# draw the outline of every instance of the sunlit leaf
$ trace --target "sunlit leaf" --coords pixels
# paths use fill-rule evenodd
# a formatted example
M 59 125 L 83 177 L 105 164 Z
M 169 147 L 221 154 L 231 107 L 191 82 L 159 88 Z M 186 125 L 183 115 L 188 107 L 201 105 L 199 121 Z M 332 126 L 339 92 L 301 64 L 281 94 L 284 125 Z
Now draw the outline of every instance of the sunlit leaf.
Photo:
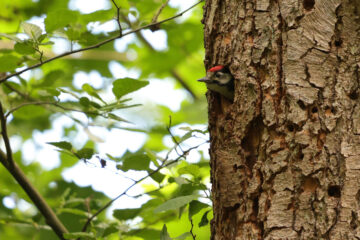
M 184 240 L 189 238 L 190 236 L 191 238 L 191 234 L 189 232 L 185 232 L 187 233 L 184 233 L 179 236 L 174 238 L 174 240 Z
M 127 121 L 127 120 L 116 115 L 111 113 L 108 113 L 108 117 L 114 120 L 121 122 L 128 122 L 129 123 L 129 121 Z
M 96 239 L 95 235 L 93 234 L 95 233 L 89 232 L 90 233 L 84 232 L 75 232 L 71 233 L 64 233 L 63 236 L 65 239 L 75 239 L 79 238 L 92 239 Z
M 14 70 L 19 67 L 21 67 L 17 64 L 21 61 L 20 60 L 19 58 L 12 55 L 4 55 L 0 56 L 0 72 L 5 72 Z
M 178 172 L 180 175 L 185 174 L 189 174 L 195 177 L 197 177 L 199 174 L 200 169 L 199 166 L 195 165 L 188 165 L 186 166 L 179 169 L 178 168 Z
M 70 151 L 72 150 L 72 144 L 68 142 L 64 141 L 59 141 L 61 142 L 50 142 L 46 143 L 57 147 L 58 147 L 58 148 Z
M 38 26 L 34 24 L 25 22 L 24 23 L 23 21 L 22 26 L 24 30 L 24 31 L 31 39 L 36 40 L 42 35 L 42 29 Z
M 133 237 L 135 236 L 143 238 L 145 240 L 159 239 L 159 237 L 161 233 L 161 231 L 156 229 L 144 228 L 146 229 L 135 229 L 128 232 L 125 232 L 124 235 L 127 235 Z
M 113 88 L 112 90 L 114 94 L 118 99 L 127 94 L 133 92 L 142 88 L 149 84 L 149 82 L 147 81 L 141 81 L 130 78 L 124 78 L 122 79 L 118 79 L 113 82 Z
M 35 53 L 36 51 L 33 47 L 31 43 L 27 41 L 23 41 L 25 42 L 17 42 L 14 46 L 14 50 L 19 53 L 22 54 L 26 55 Z
M 15 36 L 9 34 L 1 33 L 0 32 L 0 36 L 3 37 L 4 37 L 17 42 L 21 42 L 23 41 L 19 38 Z
M 166 224 L 164 224 L 160 235 L 160 240 L 170 240 L 172 239 L 169 234 L 167 230 Z
M 156 213 L 162 212 L 163 211 L 174 210 L 178 209 L 186 204 L 199 197 L 195 195 L 189 195 L 187 196 L 182 196 L 172 199 L 169 200 L 157 207 L 154 211 Z
M 96 91 L 90 84 L 86 83 L 82 85 L 82 89 L 89 94 L 89 95 L 94 97 L 98 99 L 103 102 L 104 102 L 100 96 L 98 95 Z
M 71 208 L 63 208 L 59 209 L 59 212 L 65 213 L 64 212 L 73 214 L 74 215 L 82 216 L 85 217 L 89 217 L 89 213 L 87 211 L 79 210 L 81 209 Z
M 35 105 L 29 105 L 22 107 L 14 112 L 13 114 L 14 116 L 15 117 L 19 119 L 27 120 L 39 118 L 45 115 L 46 115 L 46 111 L 43 107 Z
M 119 220 L 125 220 L 132 219 L 138 216 L 138 215 L 141 211 L 141 208 L 137 208 L 133 209 L 118 209 L 114 210 L 113 215 L 113 216 Z
M 67 9 L 57 9 L 54 11 L 52 11 L 48 13 L 47 12 L 47 16 L 45 20 L 45 28 L 47 32 L 51 32 L 57 29 L 62 28 L 68 25 L 68 24 L 75 23 L 78 17 L 78 13 Z
M 123 171 L 134 170 L 148 170 L 149 168 L 150 159 L 146 154 L 139 152 L 133 153 L 127 152 L 124 156 L 122 160 L 123 160 L 123 163 L 121 168 Z

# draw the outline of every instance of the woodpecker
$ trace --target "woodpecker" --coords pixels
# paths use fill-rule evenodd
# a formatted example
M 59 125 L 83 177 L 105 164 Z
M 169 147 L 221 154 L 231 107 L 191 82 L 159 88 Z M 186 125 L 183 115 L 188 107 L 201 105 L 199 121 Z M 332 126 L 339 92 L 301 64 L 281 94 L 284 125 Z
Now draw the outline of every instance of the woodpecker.
M 207 73 L 206 77 L 202 78 L 197 81 L 201 82 L 205 82 L 207 86 L 207 88 L 211 90 L 219 93 L 223 96 L 232 101 L 233 101 L 234 97 L 234 79 L 229 70 L 229 69 L 224 66 L 220 65 L 213 67 L 208 70 Z

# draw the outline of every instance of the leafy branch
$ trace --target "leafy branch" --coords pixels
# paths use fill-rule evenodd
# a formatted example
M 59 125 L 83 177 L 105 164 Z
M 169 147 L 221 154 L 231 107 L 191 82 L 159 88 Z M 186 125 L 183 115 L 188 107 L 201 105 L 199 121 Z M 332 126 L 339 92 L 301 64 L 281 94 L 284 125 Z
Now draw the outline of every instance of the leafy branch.
M 6 119 L 1 102 L 0 104 L 0 110 L 1 128 L 2 137 L 5 143 L 6 150 L 6 154 L 0 150 L 0 161 L 16 180 L 20 184 L 22 188 L 33 202 L 39 210 L 46 220 L 47 224 L 50 226 L 60 239 L 64 239 L 63 234 L 68 232 L 56 215 L 41 195 L 28 179 L 24 173 L 14 161 L 12 156 L 12 152 L 9 139 L 7 134 Z
M 6 81 L 11 78 L 33 69 L 40 67 L 45 64 L 64 57 L 77 53 L 101 47 L 106 44 L 130 34 L 135 33 L 140 33 L 141 30 L 148 28 L 156 27 L 161 24 L 179 17 L 205 0 L 201 0 L 185 10 L 174 16 L 161 21 L 157 21 L 158 16 L 169 1 L 167 0 L 159 9 L 150 24 L 123 33 L 120 21 L 120 7 L 116 4 L 115 0 L 111 0 L 116 7 L 117 15 L 116 21 L 119 27 L 119 35 L 105 40 L 91 46 L 69 51 L 58 55 L 48 59 L 43 59 L 43 52 L 38 48 L 42 41 L 38 40 L 46 37 L 40 33 L 36 33 L 41 35 L 32 36 L 35 42 L 34 49 L 40 55 L 39 62 L 16 72 L 6 75 L 0 74 L 0 83 L 17 93 L 25 99 L 29 100 L 29 102 L 24 102 L 5 112 L 1 104 L 0 107 L 1 134 L 4 142 L 6 153 L 0 150 L 0 161 L 27 194 L 44 218 L 46 222 L 52 229 L 60 239 L 64 239 L 64 234 L 69 232 L 64 226 L 42 196 L 27 178 L 21 168 L 13 161 L 12 151 L 7 131 L 7 118 L 14 112 L 25 106 L 32 105 L 39 105 L 52 106 L 59 108 L 65 111 L 74 111 L 86 114 L 106 117 L 110 109 L 102 109 L 94 111 L 85 111 L 74 108 L 70 108 L 57 101 L 41 101 L 33 99 L 28 95 L 18 90 Z M 200 145 L 185 150 L 181 149 L 179 143 L 176 142 L 176 147 L 179 147 L 181 152 L 177 158 L 173 160 L 168 160 L 169 154 L 165 159 L 161 159 L 161 162 L 157 168 L 144 177 L 135 181 L 124 191 L 95 212 L 92 216 L 88 218 L 82 229 L 85 232 L 93 220 L 97 216 L 110 206 L 114 201 L 127 194 L 129 190 L 142 181 L 158 172 L 162 169 L 171 165 L 186 157 L 190 151 L 198 147 Z M 105 102 L 105 107 L 109 107 Z M 31 30 L 30 34 L 34 34 Z
M 109 207 L 114 202 L 120 198 L 125 195 L 127 195 L 128 190 L 129 191 L 135 186 L 144 180 L 150 177 L 166 167 L 170 166 L 175 163 L 176 163 L 183 158 L 187 158 L 185 157 L 193 150 L 198 148 L 202 144 L 195 146 L 191 147 L 183 152 L 183 153 L 173 160 L 169 161 L 168 160 L 167 158 L 162 161 L 162 162 L 157 168 L 147 175 L 137 180 L 121 193 L 119 195 L 112 199 L 102 207 L 99 209 L 87 220 L 82 229 L 83 232 L 85 232 L 93 219 Z
M 50 58 L 46 60 L 41 61 L 38 63 L 11 74 L 8 75 L 0 79 L 0 83 L 4 82 L 10 78 L 17 76 L 18 76 L 23 73 L 28 71 L 39 67 L 45 64 L 53 61 L 60 58 L 77 53 L 89 50 L 98 48 L 117 39 L 119 39 L 125 36 L 129 35 L 133 33 L 136 33 L 144 29 L 150 28 L 157 25 L 164 23 L 179 17 L 193 8 L 205 0 L 200 0 L 200 1 L 194 4 L 188 8 L 181 12 L 173 16 L 158 22 L 152 23 L 146 25 L 127 32 L 100 42 L 91 46 L 70 51 L 58 55 L 52 58 Z
M 175 80 L 187 91 L 188 91 L 193 98 L 193 99 L 197 99 L 198 98 L 194 92 L 191 88 L 186 82 L 179 74 L 176 70 L 177 69 L 172 69 L 171 68 L 170 73 Z M 135 33 L 138 38 L 144 43 L 147 48 L 154 52 L 156 51 L 154 47 L 151 44 L 143 35 L 140 31 L 139 31 Z M 130 26 L 131 29 L 131 25 L 132 25 L 128 18 L 122 15 L 122 19 Z M 155 16 L 161 13 L 161 12 L 166 5 L 167 3 L 166 1 L 159 9 L 157 14 Z M 153 22 L 157 20 L 157 16 L 156 19 L 154 16 L 153 21 Z

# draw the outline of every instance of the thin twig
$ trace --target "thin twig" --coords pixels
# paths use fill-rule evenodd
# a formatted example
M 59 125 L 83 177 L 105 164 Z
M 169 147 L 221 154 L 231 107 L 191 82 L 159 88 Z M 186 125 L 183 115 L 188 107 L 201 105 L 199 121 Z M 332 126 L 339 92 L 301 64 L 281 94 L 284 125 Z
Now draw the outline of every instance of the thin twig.
M 170 73 L 175 79 L 193 98 L 194 99 L 196 100 L 198 98 L 194 92 L 191 88 L 181 76 L 177 73 L 175 69 L 172 69 L 171 68 Z M 152 46 L 150 42 L 147 41 L 147 40 L 140 31 L 135 33 L 138 38 L 152 51 L 156 51 L 154 47 Z M 123 20 L 130 26 L 131 29 L 131 22 L 124 16 L 122 16 Z
M 196 240 L 196 236 L 193 232 L 193 228 L 194 226 L 193 221 L 190 217 L 191 228 L 190 231 L 191 237 L 192 235 L 193 240 Z
M 182 148 L 181 147 L 180 143 L 176 140 L 175 136 L 172 134 L 171 130 L 172 120 L 170 115 L 169 118 L 169 126 L 167 128 L 168 132 L 170 135 L 173 141 L 176 145 L 174 149 L 177 154 L 180 155 L 177 151 L 176 147 L 180 147 L 178 148 L 183 152 L 184 152 Z
M 189 152 L 199 147 L 201 144 L 200 145 L 193 147 L 190 148 L 183 152 L 183 154 L 179 156 L 175 159 L 169 162 L 165 161 L 156 169 L 147 175 L 143 177 L 136 181 L 132 184 L 120 194 L 119 195 L 112 199 L 97 211 L 87 220 L 82 229 L 83 233 L 84 232 L 88 229 L 87 228 L 93 219 L 105 210 L 114 202 L 123 196 L 127 194 L 127 192 L 131 189 L 136 185 L 154 174 L 158 172 L 162 169 L 171 165 L 177 162 L 182 158 L 186 156 Z
M 166 2 L 162 4 L 160 8 L 159 8 L 157 12 L 154 16 L 152 20 L 152 23 L 156 23 L 158 19 L 158 18 L 162 11 L 167 5 L 170 0 L 166 0 Z
M 116 4 L 115 0 L 111 0 L 115 7 L 116 7 L 117 11 L 117 16 L 116 20 L 119 28 L 119 37 L 122 37 L 122 29 L 120 21 L 120 7 Z
M 11 168 L 13 168 L 14 164 L 12 155 L 12 151 L 10 143 L 7 132 L 6 120 L 6 116 L 4 115 L 3 108 L 1 102 L 0 103 L 0 111 L 1 129 L 1 134 L 2 134 L 6 150 L 6 157 L 8 165 Z
M 25 99 L 29 99 L 29 96 L 28 95 L 23 93 L 17 89 L 11 86 L 12 85 L 7 82 L 5 82 L 4 85 L 8 88 L 14 92 L 15 92 L 19 95 Z
M 80 113 L 89 114 L 93 114 L 99 116 L 103 116 L 102 114 L 97 112 L 91 111 L 84 111 L 76 109 L 65 107 L 55 102 L 36 101 L 34 102 L 26 102 L 19 105 L 9 110 L 5 115 L 5 117 L 8 117 L 9 115 L 23 107 L 30 105 L 51 105 L 59 108 L 65 111 L 80 112 Z
M 85 51 L 101 47 L 101 46 L 130 34 L 135 33 L 147 28 L 172 20 L 181 16 L 205 0 L 200 0 L 200 1 L 194 4 L 188 8 L 178 14 L 171 17 L 155 23 L 151 23 L 125 33 L 121 36 L 116 36 L 100 42 L 91 46 L 63 53 L 54 57 L 33 65 L 24 69 L 14 73 L 6 76 L 6 77 L 0 79 L 0 83 L 1 83 L 7 80 L 12 77 L 17 76 L 32 69 L 36 68 L 60 58 L 76 53 Z

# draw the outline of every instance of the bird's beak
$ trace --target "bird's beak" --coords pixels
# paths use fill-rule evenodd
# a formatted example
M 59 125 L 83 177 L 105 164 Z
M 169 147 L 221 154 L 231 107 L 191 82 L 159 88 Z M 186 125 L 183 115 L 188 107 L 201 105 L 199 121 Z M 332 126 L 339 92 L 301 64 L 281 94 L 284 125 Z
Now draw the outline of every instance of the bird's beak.
M 207 77 L 206 77 L 196 80 L 200 82 L 205 82 L 205 83 L 210 81 L 211 80 Z

